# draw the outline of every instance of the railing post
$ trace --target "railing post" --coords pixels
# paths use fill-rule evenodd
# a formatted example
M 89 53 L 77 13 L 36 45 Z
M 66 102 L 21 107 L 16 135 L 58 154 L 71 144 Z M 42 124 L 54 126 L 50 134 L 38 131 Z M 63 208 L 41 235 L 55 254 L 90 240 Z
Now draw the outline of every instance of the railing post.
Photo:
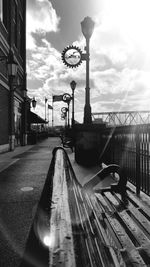
M 139 195 L 140 195 L 141 180 L 140 173 L 140 132 L 138 127 L 137 130 L 135 133 L 136 137 L 135 136 L 136 140 L 136 194 Z
M 110 150 L 111 154 L 111 162 L 115 162 L 115 131 L 113 131 L 111 137 L 111 152 Z

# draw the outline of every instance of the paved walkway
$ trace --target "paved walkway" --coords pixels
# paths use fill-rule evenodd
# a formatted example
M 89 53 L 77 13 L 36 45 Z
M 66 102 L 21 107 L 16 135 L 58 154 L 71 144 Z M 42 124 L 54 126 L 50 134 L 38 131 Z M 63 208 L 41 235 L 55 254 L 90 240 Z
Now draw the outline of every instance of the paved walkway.
M 55 146 L 59 145 L 59 140 L 55 138 L 49 138 L 33 146 L 18 147 L 12 152 L 0 154 L 0 256 L 0 266 L 5 267 L 19 267 L 21 258 L 23 254 L 30 229 L 35 215 L 36 209 L 40 199 L 47 175 L 52 156 L 52 151 Z
M 62 144 L 59 138 L 55 138 L 51 137 L 49 138 L 44 140 L 35 145 L 31 145 L 23 146 L 16 147 L 14 151 L 4 153 L 0 154 L 0 173 L 7 168 L 12 165 L 19 160 L 21 154 L 30 151 L 31 154 L 32 152 L 32 148 L 35 148 L 33 147 L 38 146 L 49 147 L 51 153 L 54 147 Z M 68 154 L 72 165 L 75 172 L 77 178 L 81 184 L 82 185 L 83 185 L 94 175 L 99 171 L 101 167 L 100 166 L 96 166 L 87 168 L 77 164 L 75 161 L 74 157 L 74 153 L 72 153 L 71 149 L 68 148 L 67 151 Z M 110 184 L 110 181 L 113 182 L 110 178 L 103 181 L 101 182 L 100 186 L 106 186 Z

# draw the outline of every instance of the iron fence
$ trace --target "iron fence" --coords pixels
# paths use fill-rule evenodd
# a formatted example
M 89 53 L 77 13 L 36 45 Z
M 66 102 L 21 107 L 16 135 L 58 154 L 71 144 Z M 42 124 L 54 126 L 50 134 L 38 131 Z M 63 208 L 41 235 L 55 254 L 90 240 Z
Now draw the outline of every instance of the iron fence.
M 145 125 L 127 126 L 118 127 L 114 128 L 107 128 L 102 132 L 101 137 L 102 151 L 100 155 L 101 160 L 102 160 L 108 164 L 113 163 L 119 164 L 126 174 L 129 181 L 136 186 L 136 192 L 139 196 L 141 190 L 150 196 L 150 124 Z

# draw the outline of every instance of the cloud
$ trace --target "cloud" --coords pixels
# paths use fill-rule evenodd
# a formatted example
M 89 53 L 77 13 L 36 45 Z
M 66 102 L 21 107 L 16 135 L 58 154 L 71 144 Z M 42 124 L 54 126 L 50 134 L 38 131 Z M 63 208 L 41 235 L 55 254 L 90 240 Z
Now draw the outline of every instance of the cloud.
M 106 0 L 105 3 L 105 7 L 101 13 L 101 15 L 95 18 L 96 24 L 91 40 L 91 76 L 95 86 L 91 91 L 91 95 L 92 109 L 97 112 L 115 110 L 144 109 L 148 107 L 147 100 L 144 96 L 149 95 L 150 59 L 150 55 L 148 47 L 150 44 L 150 39 L 148 35 L 148 26 L 150 22 L 148 11 L 150 4 L 147 0 L 143 1 L 140 0 L 136 1 L 121 1 L 115 0 L 111 2 Z M 117 96 L 116 101 L 114 101 L 114 96 Z M 106 102 L 105 95 L 108 97 Z
M 27 41 L 28 39 L 27 45 L 27 49 L 34 49 L 36 46 L 34 36 L 34 34 L 44 35 L 48 32 L 55 32 L 59 31 L 59 23 L 60 19 L 57 15 L 55 9 L 53 9 L 51 2 L 47 0 L 28 0 L 27 3 Z

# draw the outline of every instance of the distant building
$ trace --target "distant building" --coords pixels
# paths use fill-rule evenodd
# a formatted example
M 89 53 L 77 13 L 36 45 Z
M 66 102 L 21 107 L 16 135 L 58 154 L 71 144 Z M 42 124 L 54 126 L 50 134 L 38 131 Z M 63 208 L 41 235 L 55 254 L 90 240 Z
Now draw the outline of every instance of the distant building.
M 27 117 L 26 104 L 27 100 L 26 79 L 26 0 L 0 0 L 0 152 L 5 151 L 13 150 L 15 146 L 22 145 L 26 145 L 27 141 Z M 12 59 L 12 55 L 18 67 L 16 75 L 14 77 L 9 75 L 8 65 L 8 61 Z

